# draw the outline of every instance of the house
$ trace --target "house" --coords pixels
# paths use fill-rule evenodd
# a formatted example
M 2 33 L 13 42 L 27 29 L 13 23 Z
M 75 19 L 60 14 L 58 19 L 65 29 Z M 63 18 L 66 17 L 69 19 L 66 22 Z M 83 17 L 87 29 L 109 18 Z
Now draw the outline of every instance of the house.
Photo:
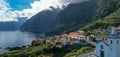
M 77 39 L 77 37 L 79 34 L 75 32 L 70 32 L 72 33 L 69 33 L 68 37 L 72 39 Z
M 56 42 L 61 42 L 62 45 L 66 45 L 70 43 L 71 44 L 79 44 L 81 40 L 82 41 L 88 40 L 87 39 L 84 34 L 84 31 L 79 31 L 78 33 L 76 32 L 72 32 L 68 34 L 57 35 L 54 37 Z
M 67 45 L 68 44 L 68 40 L 66 39 L 67 35 L 68 34 L 61 34 L 63 35 L 55 36 L 55 41 L 57 42 L 61 42 L 62 45 Z
M 83 31 L 79 31 L 79 33 L 77 33 L 73 32 L 69 33 L 69 38 L 73 39 L 71 40 L 77 40 L 75 39 L 80 40 L 86 40 L 86 38 Z
M 61 41 L 61 37 L 59 36 L 55 36 L 55 40 L 56 42 L 60 42 Z
M 86 39 L 87 38 L 83 35 L 78 35 L 77 38 L 78 40 L 82 40 L 85 41 Z
M 68 43 L 67 39 L 66 38 L 62 38 L 61 41 L 62 46 L 63 45 L 67 45 Z
M 46 39 L 45 40 L 45 44 L 52 44 L 52 40 L 48 38 Z
M 84 31 L 79 31 L 79 35 L 77 37 L 78 41 L 79 40 L 85 41 L 86 39 L 85 34 L 84 36 Z
M 120 57 L 120 30 L 117 29 L 119 28 L 115 28 L 113 27 L 108 31 L 110 32 L 107 38 L 103 38 L 101 41 L 97 42 L 96 47 L 95 53 L 96 57 Z

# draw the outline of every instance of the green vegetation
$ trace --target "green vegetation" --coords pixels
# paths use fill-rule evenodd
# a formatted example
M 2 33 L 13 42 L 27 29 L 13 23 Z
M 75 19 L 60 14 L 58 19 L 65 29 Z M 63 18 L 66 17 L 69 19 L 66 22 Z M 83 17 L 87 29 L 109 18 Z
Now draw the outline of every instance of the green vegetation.
M 60 11 L 59 14 L 54 14 L 52 13 L 57 11 L 42 11 L 45 13 L 42 13 L 42 12 L 33 17 L 26 22 L 25 22 L 23 26 L 21 26 L 21 30 L 26 31 L 35 32 L 39 33 L 43 32 L 47 35 L 49 36 L 54 35 L 52 36 L 61 34 L 66 33 L 67 33 L 79 30 L 79 29 L 83 30 L 81 29 L 88 31 L 90 28 L 90 30 L 99 29 L 105 29 L 111 26 L 119 26 L 120 24 L 120 16 L 119 18 L 120 14 L 120 0 L 89 0 L 91 1 L 80 3 L 67 5 L 69 6 L 65 8 L 66 9 Z M 51 16 L 52 14 L 55 15 L 53 19 L 52 18 Z M 49 21 L 47 20 L 52 19 Z M 45 16 L 42 16 L 43 15 Z M 44 24 L 45 23 L 47 24 Z
M 101 29 L 105 29 L 112 26 L 120 26 L 120 7 L 119 9 L 105 17 L 105 18 L 97 20 L 87 24 L 87 25 L 83 27 L 83 29 L 88 30 Z
M 43 40 L 35 40 L 35 42 L 34 40 L 31 46 L 32 47 L 27 48 L 23 48 L 19 50 L 12 51 L 7 53 L 5 53 L 1 55 L 0 56 L 1 57 L 70 57 L 75 56 L 82 53 L 87 52 L 93 49 L 93 46 L 89 45 L 87 45 L 83 46 L 78 44 L 70 45 L 63 46 L 59 43 L 55 45 L 49 44 L 45 44 L 44 45 Z M 61 46 L 63 47 L 57 47 L 58 45 Z
M 120 8 L 120 0 L 99 0 L 98 3 L 97 11 L 95 17 L 94 15 L 95 19 L 99 19 L 100 17 L 100 19 L 105 17 L 114 12 Z
M 74 57 L 80 54 L 87 52 L 92 48 L 88 46 L 84 46 L 86 47 L 83 47 L 79 49 L 75 49 L 65 55 L 65 57 Z
M 70 14 L 68 15 L 64 13 L 68 10 L 63 11 L 64 14 L 62 15 L 65 16 L 60 18 L 68 21 L 65 22 L 65 25 L 67 22 L 67 25 L 65 26 L 63 26 L 59 28 L 55 29 L 50 32 L 50 34 L 59 34 L 60 32 L 64 33 L 68 33 L 74 31 L 81 30 L 90 31 L 96 29 L 105 29 L 112 26 L 120 26 L 120 21 L 119 23 L 120 19 L 120 0 L 98 0 L 97 2 L 97 6 L 94 6 L 95 9 L 92 8 L 92 10 L 88 9 L 90 10 L 86 10 L 89 11 L 90 11 L 90 13 L 85 15 L 82 19 L 78 17 L 78 19 L 77 16 L 82 16 L 84 15 L 86 11 L 81 11 L 83 12 L 81 12 L 80 9 L 78 11 L 74 11 L 75 9 L 73 8 L 73 9 L 74 10 L 70 12 L 74 13 L 74 14 Z M 66 8 L 70 11 L 72 8 L 68 8 L 70 7 Z M 78 14 L 82 13 L 82 15 L 80 15 Z M 90 4 L 91 5 L 92 5 L 93 8 L 93 5 L 91 4 Z M 95 0 L 90 0 L 93 1 Z M 76 13 L 79 12 L 80 12 L 80 13 Z M 77 15 L 73 15 L 75 14 L 76 14 Z M 95 3 L 93 4 L 95 5 Z M 90 7 L 92 6 L 88 6 Z M 79 8 L 78 6 L 77 8 Z M 74 19 L 75 17 L 76 19 Z M 87 18 L 84 18 L 85 17 Z
M 102 30 L 112 26 L 117 26 L 115 27 L 120 26 L 120 21 L 119 23 L 120 19 L 120 0 L 99 0 L 98 3 L 97 11 L 96 12 L 94 16 L 93 17 L 93 21 L 92 21 L 88 23 L 84 26 L 81 28 L 86 31 L 88 30 L 92 31 L 91 30 L 97 29 L 101 29 Z

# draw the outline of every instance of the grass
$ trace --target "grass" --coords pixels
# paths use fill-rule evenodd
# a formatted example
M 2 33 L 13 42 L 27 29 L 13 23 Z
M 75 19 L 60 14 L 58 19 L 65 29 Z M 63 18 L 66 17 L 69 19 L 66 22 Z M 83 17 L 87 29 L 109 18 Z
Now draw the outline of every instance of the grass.
M 82 53 L 89 51 L 87 50 L 91 50 L 94 48 L 90 45 L 85 45 L 85 46 L 74 44 L 75 45 L 70 45 L 62 46 L 61 48 L 55 47 L 58 45 L 54 46 L 49 44 L 41 44 L 42 42 L 37 43 L 39 42 L 37 41 L 33 41 L 35 45 L 35 43 L 39 44 L 37 46 L 31 45 L 32 46 L 28 48 L 24 48 L 19 50 L 15 50 L 8 53 L 3 53 L 5 54 L 0 55 L 0 57 L 68 57 L 75 56 Z M 41 41 L 40 39 L 39 41 Z

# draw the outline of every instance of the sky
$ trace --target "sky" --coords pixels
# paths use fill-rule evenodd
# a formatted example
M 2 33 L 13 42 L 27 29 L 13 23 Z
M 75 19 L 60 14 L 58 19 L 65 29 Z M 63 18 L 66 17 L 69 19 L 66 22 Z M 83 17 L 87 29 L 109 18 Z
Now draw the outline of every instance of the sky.
M 7 1 L 12 9 L 13 10 L 22 10 L 26 8 L 31 8 L 30 3 L 33 3 L 35 1 L 33 0 L 7 0 Z
M 17 18 L 20 17 L 28 17 L 29 18 L 33 16 L 39 12 L 46 9 L 51 9 L 48 7 L 53 6 L 55 8 L 59 6 L 62 10 L 62 5 L 67 5 L 71 3 L 76 3 L 85 1 L 89 1 L 87 0 L 0 0 L 0 22 L 11 21 L 17 21 Z

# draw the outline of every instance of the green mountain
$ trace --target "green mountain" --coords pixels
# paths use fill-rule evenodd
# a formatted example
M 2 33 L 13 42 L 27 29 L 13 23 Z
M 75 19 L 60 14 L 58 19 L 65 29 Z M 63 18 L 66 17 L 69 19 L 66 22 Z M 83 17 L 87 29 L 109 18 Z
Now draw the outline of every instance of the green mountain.
M 95 20 L 87 24 L 85 24 L 87 25 L 82 28 L 83 29 L 89 30 L 88 29 L 90 30 L 91 28 L 91 30 L 94 29 L 105 29 L 112 26 L 120 26 L 120 0 L 106 0 L 108 1 L 104 0 L 100 0 L 98 4 L 98 8 L 95 17 L 94 15 L 94 19 L 98 19 L 96 20 Z
M 68 28 L 61 32 L 68 32 L 75 31 L 80 29 L 81 30 L 88 30 L 101 29 L 105 29 L 111 26 L 120 26 L 120 0 L 99 0 L 97 3 L 97 7 L 94 14 L 92 15 L 90 15 L 92 16 L 85 20 L 89 20 L 90 21 L 86 21 L 81 24 L 82 23 L 77 24 L 77 25 L 70 28 L 71 27 L 64 26 Z M 59 28 L 57 29 L 52 31 L 48 34 L 55 33 L 57 33 L 55 32 L 59 30 L 62 31 L 60 30 L 64 28 Z M 81 21 L 76 20 L 79 22 Z M 92 12 L 94 12 L 93 10 Z M 88 14 L 87 16 L 89 16 Z M 76 23 L 75 21 L 74 23 Z
M 44 16 L 46 17 L 48 16 L 48 18 L 42 18 L 41 17 L 42 13 L 40 13 L 35 16 L 29 20 L 25 23 L 23 24 L 26 24 L 21 27 L 21 30 L 26 31 L 37 32 L 35 31 L 39 32 L 43 32 L 47 34 L 45 35 L 54 35 L 58 34 L 67 33 L 81 29 L 88 30 L 96 29 L 101 28 L 101 29 L 106 28 L 109 26 L 118 26 L 120 25 L 119 18 L 120 14 L 119 16 L 120 9 L 119 11 L 120 5 L 120 0 L 89 0 L 91 1 L 82 2 L 84 3 L 71 4 L 63 10 L 62 10 L 54 16 L 54 19 L 50 18 L 49 17 L 50 14 Z M 40 20 L 43 20 L 44 19 L 45 22 L 43 23 L 40 23 L 40 21 L 43 22 Z M 26 29 L 25 27 L 29 28 L 30 29 Z M 50 21 L 51 19 L 52 21 L 52 22 Z M 37 18 L 34 17 L 39 17 Z M 50 28 L 48 29 L 45 28 Z M 45 13 L 47 13 L 46 11 Z M 48 20 L 49 19 L 49 22 Z M 50 25 L 47 25 L 48 24 Z M 47 30 L 44 30 L 45 29 Z
M 59 12 L 55 10 L 59 10 L 58 9 L 50 10 L 45 10 L 39 13 L 31 18 L 26 22 L 22 25 L 20 30 L 23 31 L 35 32 L 36 34 L 36 32 L 39 33 L 37 32 L 42 33 L 47 33 L 47 35 L 53 34 L 52 35 L 56 34 L 60 34 L 69 29 L 69 28 L 76 27 L 77 27 L 78 24 L 82 24 L 89 21 L 88 19 L 91 18 L 91 17 L 93 14 L 96 8 L 97 2 L 97 0 L 89 0 L 91 1 L 82 2 L 84 3 L 71 4 L 67 6 L 64 10 L 60 10 Z
M 95 17 L 98 19 L 99 18 L 103 18 L 107 16 L 113 12 L 114 12 L 120 8 L 120 0 L 99 0 L 98 5 L 98 6 Z
M 59 12 L 59 8 L 55 9 L 56 8 L 51 7 L 51 10 L 44 10 L 41 12 L 40 12 L 31 18 L 22 25 L 20 29 L 21 31 L 25 31 L 39 33 L 46 33 L 44 32 L 49 31 L 56 26 L 54 25 L 55 21 L 54 21 L 56 17 Z

